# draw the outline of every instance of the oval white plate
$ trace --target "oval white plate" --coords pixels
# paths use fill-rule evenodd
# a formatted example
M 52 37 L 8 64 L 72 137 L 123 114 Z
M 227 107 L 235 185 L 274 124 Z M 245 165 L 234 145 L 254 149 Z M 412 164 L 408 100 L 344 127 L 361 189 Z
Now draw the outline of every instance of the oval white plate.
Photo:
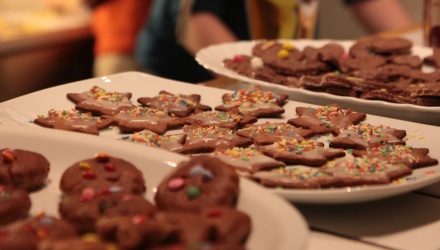
M 113 156 L 121 158 L 133 163 L 143 172 L 147 185 L 147 198 L 152 201 L 155 187 L 169 171 L 173 167 L 179 162 L 188 158 L 180 155 L 157 149 L 139 146 L 106 138 L 69 132 L 25 127 L 16 127 L 0 125 L 0 148 L 12 148 L 25 149 L 40 153 L 46 157 L 51 163 L 51 169 L 49 173 L 49 184 L 41 190 L 31 194 L 32 204 L 31 214 L 35 214 L 43 210 L 48 214 L 57 215 L 57 208 L 60 196 L 60 192 L 58 186 L 60 177 L 66 168 L 78 161 L 93 157 L 96 152 L 105 152 Z M 241 192 L 237 208 L 251 216 L 253 225 L 252 232 L 247 243 L 247 249 L 263 250 L 270 249 L 284 250 L 302 249 L 308 238 L 308 228 L 306 222 L 296 209 L 283 199 L 253 183 L 245 180 L 240 181 Z
M 246 77 L 224 67 L 223 66 L 223 60 L 240 54 L 251 55 L 251 50 L 257 41 L 239 41 L 241 42 L 227 43 L 210 46 L 200 50 L 196 55 L 196 59 L 202 66 L 219 74 L 248 83 L 258 85 L 265 89 L 288 94 L 291 100 L 311 103 L 319 105 L 326 105 L 332 103 L 337 103 L 343 107 L 372 114 L 406 120 L 436 125 L 440 125 L 440 107 L 427 107 L 408 104 L 399 104 L 381 101 L 371 100 L 365 100 L 353 97 L 339 96 L 326 93 L 316 92 L 303 89 L 297 89 L 270 83 Z M 291 43 L 297 48 L 301 49 L 307 46 L 319 48 L 331 42 L 341 44 L 348 52 L 348 48 L 353 44 L 353 41 L 323 40 L 314 40 L 300 39 L 298 40 L 283 40 Z M 422 58 L 432 54 L 432 49 L 425 47 L 413 46 L 412 54 L 420 56 Z

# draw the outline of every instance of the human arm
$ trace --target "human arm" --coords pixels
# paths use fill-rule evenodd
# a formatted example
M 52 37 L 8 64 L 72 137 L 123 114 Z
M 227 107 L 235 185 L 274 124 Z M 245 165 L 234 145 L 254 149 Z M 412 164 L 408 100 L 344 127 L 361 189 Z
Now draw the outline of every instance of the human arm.
M 349 5 L 354 14 L 361 23 L 370 33 L 374 33 L 404 28 L 411 25 L 411 21 L 406 11 L 399 1 L 400 0 L 359 0 L 355 1 L 346 1 L 351 3 Z

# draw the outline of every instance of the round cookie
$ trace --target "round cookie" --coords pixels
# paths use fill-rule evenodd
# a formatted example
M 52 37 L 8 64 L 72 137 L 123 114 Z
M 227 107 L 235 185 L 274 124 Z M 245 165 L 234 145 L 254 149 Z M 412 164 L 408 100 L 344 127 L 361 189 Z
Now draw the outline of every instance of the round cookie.
M 67 169 L 63 174 L 60 181 L 60 188 L 64 193 L 69 194 L 75 193 L 79 194 L 86 188 L 91 188 L 97 192 L 101 192 L 112 189 L 117 189 L 121 191 L 137 194 L 145 193 L 146 189 L 145 183 L 142 172 L 129 162 L 119 158 L 111 157 L 104 153 L 97 153 L 94 158 L 83 160 L 75 163 Z
M 38 245 L 44 245 L 51 241 L 78 237 L 78 235 L 73 227 L 68 223 L 55 217 L 42 214 L 30 218 L 14 222 L 0 229 L 0 249 L 37 249 Z
M 0 225 L 9 223 L 18 219 L 27 217 L 31 206 L 31 201 L 27 192 L 21 189 L 18 189 L 11 187 L 0 185 Z
M 50 163 L 44 156 L 38 153 L 26 150 L 5 148 L 0 150 L 0 184 L 12 186 L 28 190 L 33 190 L 42 186 L 47 178 L 50 168 Z
M 149 216 L 153 215 L 156 211 L 156 207 L 147 200 L 141 196 L 121 192 L 97 193 L 92 189 L 88 188 L 83 190 L 82 195 L 74 194 L 65 196 L 61 201 L 59 205 L 59 211 L 62 218 L 72 224 L 80 233 L 95 231 L 95 224 L 98 219 L 103 216 L 109 217 L 118 216 L 132 216 L 138 214 L 143 214 Z
M 159 185 L 155 197 L 156 205 L 159 209 L 171 211 L 176 211 L 198 213 L 205 207 L 220 206 L 235 207 L 238 198 L 239 188 L 239 178 L 233 167 L 229 166 L 219 159 L 206 155 L 194 156 L 190 161 L 180 163 L 177 168 L 172 171 Z

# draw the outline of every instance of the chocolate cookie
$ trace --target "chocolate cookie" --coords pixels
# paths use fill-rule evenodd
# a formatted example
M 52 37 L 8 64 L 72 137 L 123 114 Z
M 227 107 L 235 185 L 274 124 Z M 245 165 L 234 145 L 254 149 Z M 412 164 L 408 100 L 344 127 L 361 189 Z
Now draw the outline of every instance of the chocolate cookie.
M 136 132 L 131 135 L 125 135 L 120 139 L 122 140 L 151 147 L 164 149 L 170 151 L 177 152 L 181 150 L 184 143 L 187 135 L 185 133 L 177 134 L 164 135 L 160 135 L 154 132 L 147 130 L 142 130 L 144 131 Z
M 252 116 L 245 116 L 219 111 L 207 111 L 191 115 L 182 119 L 186 124 L 194 126 L 215 126 L 224 128 L 235 129 L 239 128 L 247 124 L 255 123 L 257 120 L 257 118 Z
M 6 185 L 24 189 L 30 191 L 40 188 L 46 181 L 50 168 L 50 163 L 44 156 L 36 152 L 19 149 L 14 149 L 6 148 L 0 150 L 1 153 L 0 158 L 0 185 Z
M 106 190 L 115 190 L 129 192 L 136 194 L 140 194 L 146 191 L 145 183 L 143 177 L 142 172 L 131 163 L 119 158 L 112 157 L 104 153 L 97 153 L 94 158 L 82 160 L 73 164 L 65 170 L 61 177 L 60 184 L 60 189 L 67 194 L 81 194 L 86 187 L 92 189 L 96 192 L 106 192 Z
M 370 158 L 381 158 L 392 164 L 403 164 L 412 169 L 435 165 L 438 164 L 438 160 L 428 156 L 430 150 L 426 148 L 414 148 L 410 146 L 404 145 L 381 145 L 381 146 L 365 149 L 367 150 L 353 150 L 353 155 L 358 157 L 363 156 Z
M 224 149 L 236 147 L 246 147 L 252 144 L 254 142 L 247 138 L 242 137 L 236 134 L 236 132 L 230 129 L 211 126 L 209 127 L 185 126 L 183 131 L 186 136 L 185 142 L 180 149 L 173 150 L 177 152 L 184 154 L 203 153 L 207 153 L 212 152 L 217 149 Z
M 5 226 L 0 229 L 1 240 L 0 241 L 0 249 L 38 249 L 38 245 L 45 245 L 49 242 L 62 239 L 65 240 L 78 237 L 78 235 L 74 228 L 68 223 L 55 217 L 41 214 L 28 219 L 25 219 L 14 222 Z
M 215 151 L 210 155 L 217 158 L 241 172 L 251 173 L 256 172 L 262 170 L 267 170 L 282 167 L 286 165 L 282 162 L 274 159 L 265 155 L 259 151 L 255 148 L 247 148 L 235 147 L 230 149 L 218 150 Z
M 200 155 L 192 158 L 188 161 L 180 163 L 169 175 L 162 180 L 157 189 L 155 197 L 156 206 L 162 210 L 198 213 L 204 208 L 216 206 L 220 206 L 235 207 L 238 198 L 239 190 L 239 179 L 235 169 L 217 158 L 205 155 Z
M 91 116 L 93 115 L 89 112 L 82 112 L 74 109 L 70 110 L 64 110 L 60 111 L 52 109 L 48 112 L 48 116 L 41 115 L 34 119 L 34 123 L 41 126 L 51 128 L 85 133 L 97 135 L 99 134 L 99 130 L 103 129 L 111 125 L 112 121 L 109 119 Z
M 396 179 L 412 174 L 412 170 L 404 165 L 402 164 L 392 164 L 378 158 L 358 157 L 353 157 L 349 155 L 346 157 L 337 159 L 333 161 L 330 161 L 319 170 L 333 175 L 334 177 L 338 178 L 342 186 L 360 186 L 364 185 L 387 184 Z
M 325 148 L 323 143 L 311 140 L 302 139 L 283 139 L 270 145 L 260 146 L 257 147 L 261 152 L 287 164 L 300 164 L 310 166 L 320 166 L 324 164 L 328 161 L 345 155 L 344 151 L 339 149 L 331 149 Z
M 181 94 L 173 94 L 166 91 L 160 91 L 158 96 L 150 97 L 140 97 L 137 101 L 141 104 L 147 107 L 158 109 L 178 117 L 186 117 L 194 113 L 211 110 L 211 107 L 206 105 L 200 104 L 201 96 L 198 94 L 191 94 L 187 95 Z
M 332 174 L 323 172 L 318 168 L 291 167 L 287 168 L 274 169 L 269 171 L 260 171 L 252 174 L 249 178 L 267 187 L 277 188 L 298 189 L 308 189 L 327 188 L 340 185 L 339 184 L 338 178 L 334 178 Z
M 113 121 L 121 130 L 131 132 L 138 132 L 147 129 L 159 134 L 164 134 L 167 130 L 184 126 L 184 122 L 175 117 L 169 115 L 168 112 L 153 108 L 143 107 L 133 107 L 129 109 L 123 109 L 117 114 L 111 117 L 104 116 Z
M 387 144 L 396 144 L 405 145 L 405 141 L 401 140 L 406 136 L 406 131 L 397 129 L 382 125 L 373 125 L 366 123 L 362 123 L 358 125 L 352 125 L 340 130 L 342 132 L 336 137 L 330 141 L 329 146 L 334 148 L 355 149 L 365 149 Z
M 120 109 L 125 108 L 129 108 L 134 106 L 130 101 L 132 94 L 130 93 L 110 92 L 103 89 L 97 86 L 94 86 L 88 91 L 80 93 L 68 93 L 67 98 L 76 104 L 75 108 L 79 110 L 86 111 L 90 112 L 95 115 L 113 115 L 119 113 Z
M 27 217 L 29 211 L 31 207 L 31 201 L 27 192 L 21 189 L 0 185 L 0 225 L 4 225 L 23 218 Z
M 288 139 L 303 138 L 307 138 L 316 135 L 316 132 L 308 129 L 297 128 L 291 125 L 286 123 L 267 122 L 263 124 L 256 124 L 248 126 L 245 128 L 237 130 L 237 134 L 244 137 L 248 138 L 254 141 L 255 144 L 261 145 L 265 145 L 270 144 L 283 139 L 284 138 Z
M 298 117 L 289 119 L 287 122 L 297 127 L 312 130 L 320 134 L 331 133 L 335 135 L 339 134 L 341 129 L 345 127 L 353 124 L 357 124 L 366 118 L 366 113 L 356 112 L 350 109 L 342 109 L 339 105 L 335 104 L 331 104 L 323 107 L 314 108 L 310 107 L 297 107 L 296 112 Z
M 93 189 L 89 188 L 85 188 L 81 194 L 73 194 L 63 197 L 59 205 L 59 211 L 62 218 L 72 224 L 79 233 L 91 232 L 95 231 L 95 224 L 98 219 L 103 216 L 111 217 L 114 216 L 133 216 L 137 214 L 143 214 L 147 216 L 152 216 L 156 211 L 156 207 L 144 198 L 141 196 L 120 192 L 114 192 L 110 189 L 108 193 L 98 193 Z

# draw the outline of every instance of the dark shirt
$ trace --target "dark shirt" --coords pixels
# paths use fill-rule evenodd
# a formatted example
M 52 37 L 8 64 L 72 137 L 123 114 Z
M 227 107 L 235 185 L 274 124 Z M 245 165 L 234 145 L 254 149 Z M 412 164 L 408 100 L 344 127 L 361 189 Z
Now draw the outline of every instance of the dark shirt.
M 146 72 L 166 78 L 182 81 L 194 83 L 200 82 L 212 79 L 213 75 L 202 66 L 198 64 L 193 55 L 187 52 L 178 42 L 176 36 L 176 29 L 180 0 L 158 0 L 154 2 L 149 19 L 139 34 L 135 55 L 138 61 Z M 250 38 L 247 22 L 247 18 L 245 4 L 245 0 L 194 0 L 193 12 L 202 11 L 212 12 L 222 20 L 240 40 L 249 40 Z

